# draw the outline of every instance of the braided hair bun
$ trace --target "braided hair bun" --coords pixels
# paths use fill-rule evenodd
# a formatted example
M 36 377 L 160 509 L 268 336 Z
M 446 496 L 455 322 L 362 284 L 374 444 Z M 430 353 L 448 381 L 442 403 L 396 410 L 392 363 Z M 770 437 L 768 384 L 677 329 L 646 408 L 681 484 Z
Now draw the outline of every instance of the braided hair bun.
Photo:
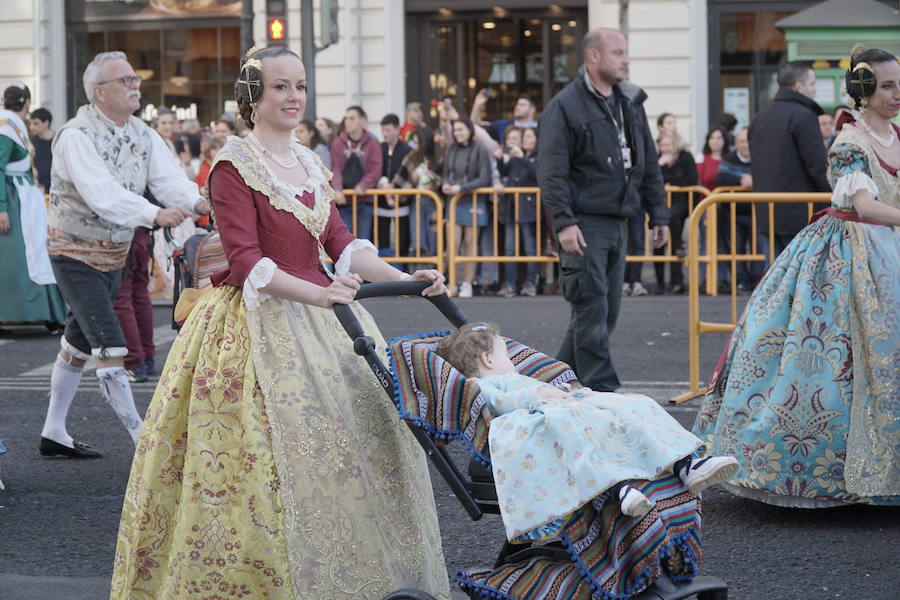
M 30 91 L 26 85 L 20 82 L 14 82 L 5 89 L 3 95 L 3 108 L 14 112 L 18 112 L 22 110 L 31 98 Z
M 235 96 L 238 106 L 238 115 L 252 131 L 255 124 L 252 117 L 256 103 L 260 100 L 263 92 L 262 71 L 264 59 L 285 55 L 291 55 L 300 59 L 294 52 L 285 47 L 277 46 L 261 48 L 251 48 L 243 58 L 241 64 L 240 74 L 235 84 Z
M 876 91 L 877 81 L 873 65 L 897 60 L 895 56 L 884 50 L 878 49 L 868 49 L 862 44 L 856 44 L 851 51 L 850 68 L 845 75 L 845 87 L 848 95 L 854 100 L 855 107 L 858 111 L 863 105 L 865 99 L 873 95 Z

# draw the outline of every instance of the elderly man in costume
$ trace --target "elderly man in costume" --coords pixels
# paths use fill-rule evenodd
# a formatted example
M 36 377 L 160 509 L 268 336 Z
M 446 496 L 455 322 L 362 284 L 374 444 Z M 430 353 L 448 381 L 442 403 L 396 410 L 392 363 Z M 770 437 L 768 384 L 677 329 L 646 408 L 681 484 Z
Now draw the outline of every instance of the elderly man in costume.
M 70 307 L 60 351 L 52 372 L 50 399 L 40 444 L 41 455 L 80 458 L 99 457 L 99 453 L 84 443 L 72 439 L 65 426 L 66 417 L 80 381 L 85 362 L 94 355 L 102 397 L 110 405 L 136 444 L 141 425 L 122 360 L 127 353 L 125 340 L 114 311 L 113 306 L 135 227 L 176 226 L 192 215 L 209 212 L 195 184 L 187 179 L 162 138 L 132 114 L 140 107 L 140 80 L 122 52 L 99 53 L 84 70 L 83 85 L 90 104 L 80 108 L 75 117 L 63 126 L 54 140 L 48 235 L 48 249 L 58 285 Z M 167 208 L 152 205 L 142 195 L 147 187 Z

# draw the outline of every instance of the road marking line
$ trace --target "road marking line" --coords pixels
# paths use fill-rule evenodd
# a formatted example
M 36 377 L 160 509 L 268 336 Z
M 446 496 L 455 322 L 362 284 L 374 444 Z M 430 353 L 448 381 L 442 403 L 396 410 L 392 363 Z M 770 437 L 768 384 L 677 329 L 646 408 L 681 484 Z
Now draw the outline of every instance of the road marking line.
M 154 342 L 157 347 L 165 345 L 173 341 L 179 333 L 171 328 L 171 324 L 166 324 L 154 328 L 153 333 Z M 28 376 L 35 375 L 49 377 L 52 372 L 55 361 L 54 361 L 22 373 L 19 376 Z M 96 369 L 96 363 L 93 357 L 87 363 L 84 370 L 88 371 Z

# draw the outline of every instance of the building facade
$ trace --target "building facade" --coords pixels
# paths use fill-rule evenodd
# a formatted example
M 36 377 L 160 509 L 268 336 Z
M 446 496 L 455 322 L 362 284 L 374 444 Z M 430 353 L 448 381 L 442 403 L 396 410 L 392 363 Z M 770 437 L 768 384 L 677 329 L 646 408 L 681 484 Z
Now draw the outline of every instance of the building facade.
M 319 52 L 315 60 L 317 115 L 339 119 L 347 105 L 363 105 L 374 124 L 387 111 L 401 115 L 407 101 L 419 101 L 432 109 L 447 96 L 467 107 L 478 90 L 489 87 L 495 95 L 486 108 L 488 118 L 509 117 L 517 93 L 530 92 L 541 106 L 574 76 L 581 62 L 579 43 L 585 31 L 600 26 L 617 28 L 624 20 L 630 46 L 630 79 L 648 91 L 647 112 L 651 121 L 664 111 L 676 114 L 681 132 L 696 151 L 709 125 L 723 112 L 733 112 L 743 125 L 774 96 L 776 67 L 788 54 L 784 33 L 774 23 L 816 3 L 811 0 L 629 0 L 627 15 L 619 15 L 620 0 L 490 0 L 339 0 L 339 42 Z M 207 3 L 178 0 L 5 0 L 0 15 L 0 80 L 21 79 L 33 89 L 35 106 L 46 106 L 57 116 L 70 116 L 84 100 L 80 77 L 85 65 L 97 51 L 123 49 L 142 77 L 147 119 L 159 105 L 174 107 L 182 116 L 199 118 L 204 124 L 233 108 L 232 89 L 240 54 L 240 0 L 211 0 Z M 301 0 L 285 0 L 286 45 L 301 53 Z M 253 13 L 253 36 L 259 45 L 267 44 L 267 0 L 251 0 Z M 320 0 L 314 1 L 318 33 Z

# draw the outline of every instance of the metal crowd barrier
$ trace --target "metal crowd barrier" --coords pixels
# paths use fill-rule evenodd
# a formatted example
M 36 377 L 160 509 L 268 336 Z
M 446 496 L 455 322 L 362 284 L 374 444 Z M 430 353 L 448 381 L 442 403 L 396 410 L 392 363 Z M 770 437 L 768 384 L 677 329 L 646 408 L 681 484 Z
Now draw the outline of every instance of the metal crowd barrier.
M 430 190 L 402 188 L 398 189 L 370 189 L 359 195 L 352 189 L 344 189 L 343 194 L 352 211 L 352 224 L 351 231 L 355 236 L 359 230 L 358 214 L 359 196 L 373 196 L 373 219 L 372 228 L 374 245 L 378 248 L 382 247 L 379 238 L 377 208 L 396 208 L 388 206 L 385 196 L 413 196 L 409 216 L 410 222 L 421 223 L 422 208 L 421 201 L 425 196 L 434 202 L 435 232 L 436 245 L 434 254 L 422 254 L 422 237 L 425 233 L 420 226 L 415 226 L 415 237 L 411 234 L 410 241 L 415 251 L 408 255 L 408 249 L 402 249 L 399 245 L 400 237 L 397 233 L 402 225 L 399 215 L 379 218 L 391 218 L 394 232 L 390 247 L 394 252 L 394 256 L 383 257 L 387 262 L 398 263 L 433 264 L 439 269 L 444 268 L 444 204 L 440 196 Z
M 448 286 L 454 291 L 457 283 L 457 266 L 466 263 L 490 262 L 505 263 L 509 262 L 522 263 L 552 263 L 559 262 L 557 256 L 544 256 L 542 250 L 543 241 L 542 232 L 543 213 L 541 207 L 541 196 L 540 189 L 536 187 L 507 188 L 499 192 L 491 187 L 483 187 L 468 193 L 459 193 L 450 198 L 448 223 L 449 227 L 447 236 L 448 244 L 446 252 L 448 257 Z M 474 211 L 477 206 L 477 196 L 488 196 L 494 205 L 493 216 L 489 225 L 493 230 L 493 254 L 480 254 L 477 240 L 471 240 L 472 247 L 468 248 L 468 253 L 464 255 L 459 253 L 459 244 L 456 238 L 456 208 L 459 202 L 468 202 Z M 536 220 L 535 224 L 536 248 L 535 256 L 522 256 L 518 232 L 525 224 L 518 224 L 518 197 L 523 194 L 535 195 L 536 199 Z M 514 195 L 516 239 L 515 253 L 509 256 L 500 254 L 499 215 L 497 209 L 500 198 L 506 194 Z M 665 254 L 655 255 L 650 246 L 649 227 L 648 229 L 644 255 L 627 255 L 625 262 L 673 263 L 685 263 L 685 257 L 673 255 L 671 239 L 668 241 Z M 707 188 L 700 186 L 690 186 L 684 187 L 666 186 L 667 207 L 671 207 L 672 193 L 687 193 L 689 210 L 692 211 L 696 203 L 711 194 Z M 715 292 L 715 277 L 708 278 L 708 286 Z M 702 259 L 709 265 L 710 272 L 714 273 L 714 267 L 710 264 L 710 258 L 706 257 Z
M 699 335 L 710 333 L 732 333 L 737 321 L 736 262 L 741 261 L 765 260 L 765 257 L 756 253 L 756 241 L 755 204 L 768 203 L 769 223 L 774 222 L 774 204 L 779 203 L 806 203 L 811 218 L 814 203 L 830 202 L 830 193 L 743 193 L 727 192 L 712 194 L 699 203 L 692 212 L 688 224 L 688 250 L 687 254 L 689 291 L 689 390 L 671 399 L 671 403 L 681 403 L 704 394 L 706 390 L 699 387 Z M 731 266 L 731 321 L 727 323 L 708 322 L 700 321 L 699 308 L 699 264 L 705 258 L 714 266 L 720 261 L 728 260 Z M 751 254 L 738 254 L 735 247 L 736 219 L 731 218 L 730 229 L 731 248 L 729 254 L 719 254 L 716 242 L 716 214 L 718 205 L 728 203 L 732 217 L 736 215 L 736 205 L 739 201 L 753 203 L 751 243 Z M 707 257 L 699 256 L 699 227 L 701 219 L 709 211 L 707 221 Z M 769 238 L 769 248 L 775 249 L 774 233 L 770 227 Z
M 458 266 L 467 263 L 491 262 L 502 263 L 553 263 L 558 261 L 557 256 L 543 256 L 544 241 L 542 231 L 543 218 L 540 189 L 536 187 L 508 187 L 499 192 L 491 187 L 482 187 L 466 193 L 458 193 L 451 197 L 448 210 L 447 255 L 448 260 L 447 269 L 448 286 L 452 294 L 456 291 Z M 456 210 L 459 202 L 468 203 L 472 212 L 477 211 L 477 201 L 479 196 L 488 196 L 493 205 L 492 216 L 488 226 L 492 228 L 493 237 L 492 254 L 483 254 L 479 252 L 480 248 L 478 237 L 473 238 L 467 254 L 460 254 L 460 244 L 456 237 Z M 514 203 L 513 224 L 516 230 L 515 251 L 513 255 L 502 255 L 499 248 L 506 243 L 500 238 L 499 204 L 504 195 L 512 195 Z M 518 223 L 519 213 L 519 197 L 526 194 L 535 196 L 535 206 L 536 220 L 534 224 L 522 224 Z M 535 227 L 535 256 L 521 255 L 520 230 L 524 227 Z

